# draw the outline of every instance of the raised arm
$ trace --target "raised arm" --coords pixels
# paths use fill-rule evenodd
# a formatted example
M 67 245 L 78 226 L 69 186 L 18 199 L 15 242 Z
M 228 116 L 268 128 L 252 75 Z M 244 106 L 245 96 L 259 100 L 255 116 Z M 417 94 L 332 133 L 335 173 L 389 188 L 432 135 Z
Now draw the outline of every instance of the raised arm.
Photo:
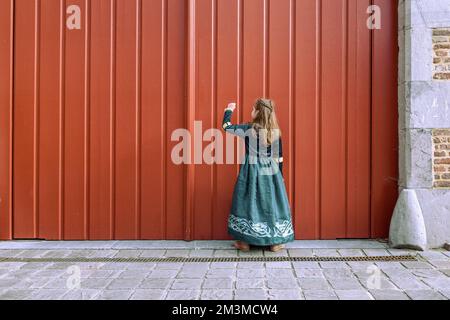
M 245 124 L 233 125 L 231 121 L 233 113 L 235 109 L 235 105 L 234 104 L 230 104 L 225 110 L 222 127 L 227 133 L 233 134 L 242 137 L 246 136 L 246 131 L 251 127 L 247 124 Z

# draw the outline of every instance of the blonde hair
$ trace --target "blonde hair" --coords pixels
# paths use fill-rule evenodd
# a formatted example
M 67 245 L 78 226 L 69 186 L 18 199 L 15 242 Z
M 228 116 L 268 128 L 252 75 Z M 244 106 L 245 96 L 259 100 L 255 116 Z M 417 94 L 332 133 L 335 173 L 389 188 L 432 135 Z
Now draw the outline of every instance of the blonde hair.
M 253 129 L 263 135 L 262 137 L 265 142 L 270 145 L 277 139 L 281 137 L 281 131 L 277 119 L 275 111 L 275 104 L 273 100 L 265 99 L 261 99 L 256 100 L 254 107 L 257 112 L 255 119 L 253 119 L 252 124 Z

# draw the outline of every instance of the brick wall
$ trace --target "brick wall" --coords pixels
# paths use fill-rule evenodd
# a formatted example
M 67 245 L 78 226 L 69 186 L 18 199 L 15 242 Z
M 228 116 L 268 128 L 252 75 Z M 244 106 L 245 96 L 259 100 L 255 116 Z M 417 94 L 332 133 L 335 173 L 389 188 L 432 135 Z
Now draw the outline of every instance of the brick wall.
M 450 28 L 440 28 L 433 30 L 433 48 L 434 52 L 433 69 L 433 80 L 450 80 Z
M 450 129 L 444 130 L 443 128 L 438 130 L 433 130 L 433 140 L 434 156 L 433 160 L 434 186 L 436 188 L 450 188 Z

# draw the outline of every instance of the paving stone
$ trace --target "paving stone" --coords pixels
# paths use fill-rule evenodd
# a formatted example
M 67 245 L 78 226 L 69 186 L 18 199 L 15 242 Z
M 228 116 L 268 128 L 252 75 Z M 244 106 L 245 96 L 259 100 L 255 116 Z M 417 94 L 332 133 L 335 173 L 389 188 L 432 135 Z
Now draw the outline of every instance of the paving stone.
M 110 262 L 102 265 L 99 269 L 104 270 L 127 270 L 131 264 L 132 263 L 124 263 Z
M 129 300 L 163 300 L 166 294 L 166 290 L 152 289 L 144 289 L 146 290 L 141 289 L 137 289 L 132 295 Z
M 140 255 L 140 257 L 145 258 L 161 258 L 165 256 L 166 252 L 166 250 L 143 250 Z
M 265 270 L 266 277 L 269 279 L 272 278 L 289 278 L 293 279 L 294 278 L 294 274 L 292 269 L 273 269 L 269 268 Z
M 297 289 L 285 290 L 273 289 L 269 289 L 268 294 L 269 300 L 304 300 L 301 290 Z
M 20 268 L 26 264 L 27 263 L 19 262 L 3 262 L 1 263 L 0 264 L 0 269 L 12 270 L 16 270 Z
M 31 300 L 58 300 L 62 298 L 67 292 L 69 290 L 65 289 L 40 289 L 36 291 L 31 295 L 30 295 L 28 299 Z
M 427 285 L 434 289 L 439 290 L 450 290 L 450 278 L 448 277 L 445 278 L 441 277 L 443 278 L 439 278 L 423 279 L 423 280 Z
M 423 251 L 425 252 L 420 252 L 419 255 L 429 261 L 438 261 L 447 260 L 447 257 L 442 252 L 436 251 Z
M 156 267 L 155 265 L 155 270 L 179 270 L 185 265 L 182 263 L 157 263 Z
M 372 290 L 397 290 L 397 287 L 388 279 L 381 277 L 377 280 L 377 279 L 370 278 L 364 279 L 360 279 L 360 283 L 364 286 L 362 287 Z
M 334 261 L 332 262 L 326 261 L 328 262 L 320 262 L 319 265 L 324 269 L 347 269 L 349 268 L 345 262 L 338 262 Z
M 104 291 L 103 291 L 98 295 L 96 299 L 103 300 L 128 300 L 134 292 L 131 290 L 106 290 Z
M 433 269 L 432 265 L 426 262 L 412 261 L 408 261 L 406 262 L 402 262 L 402 263 L 406 268 L 411 269 Z
M 68 279 L 66 278 L 58 278 L 48 282 L 44 287 L 44 288 L 49 289 L 65 289 L 69 290 L 71 288 L 68 288 Z
M 313 255 L 317 257 L 339 257 L 339 254 L 337 250 L 335 249 L 314 249 L 313 251 Z
M 200 290 L 171 290 L 167 292 L 166 300 L 198 300 L 200 296 L 201 292 Z
M 236 270 L 234 269 L 211 269 L 207 272 L 206 277 L 209 278 L 228 278 L 235 277 L 236 274 Z M 239 271 L 245 270 L 247 269 L 241 269 L 243 270 L 238 270 L 238 273 L 239 275 Z
M 440 293 L 449 300 L 450 300 L 450 289 L 448 290 L 440 290 Z
M 427 290 L 430 288 L 421 281 L 412 276 L 408 277 L 393 277 L 389 279 L 399 288 L 403 290 Z
M 415 256 L 417 253 L 418 252 L 414 250 L 400 249 L 388 249 L 389 253 L 394 256 L 409 256 L 407 255 Z
M 338 296 L 339 300 L 374 300 L 372 296 L 370 295 L 368 291 L 364 290 L 335 290 L 336 295 Z
M 144 289 L 166 289 L 170 288 L 174 280 L 170 279 L 144 279 L 144 280 L 139 286 L 139 288 Z
M 399 290 L 369 290 L 370 294 L 377 300 L 410 300 L 408 296 L 403 292 Z
M 292 263 L 290 262 L 266 262 L 266 268 L 287 269 L 291 269 L 292 267 Z
M 270 289 L 297 289 L 299 286 L 298 282 L 293 279 L 285 278 L 272 278 L 267 280 L 267 287 Z
M 47 251 L 43 250 L 27 250 L 23 251 L 14 257 L 19 258 L 39 258 L 43 256 Z
M 148 277 L 151 278 L 175 278 L 179 272 L 178 270 L 152 270 Z
M 414 270 L 406 269 L 384 269 L 383 272 L 385 274 L 390 278 L 395 277 L 409 277 L 412 275 L 412 271 Z M 422 269 L 425 270 L 427 269 Z
M 172 284 L 171 289 L 178 290 L 196 289 L 200 289 L 203 282 L 203 279 L 175 279 L 173 283 Z
M 81 288 L 86 289 L 102 289 L 107 287 L 113 280 L 114 279 L 106 278 L 90 278 L 86 279 L 82 279 L 81 282 Z
M 340 256 L 345 257 L 360 257 L 365 256 L 364 252 L 360 249 L 339 249 L 338 252 Z
M 122 271 L 112 270 L 94 270 L 94 271 L 88 274 L 87 278 L 114 278 L 118 276 Z M 83 274 L 82 272 L 82 278 L 86 278 Z
M 303 293 L 305 297 L 306 300 L 337 300 L 338 298 L 336 294 L 333 291 L 329 290 L 304 290 Z
M 55 278 L 65 275 L 67 273 L 63 270 L 53 269 L 47 269 L 39 271 L 33 273 L 33 278 L 38 278 L 42 277 Z
M 267 257 L 288 257 L 288 250 L 284 249 L 286 250 L 281 250 L 277 252 L 273 252 L 266 250 L 264 252 L 264 256 Z
M 237 268 L 240 269 L 260 269 L 264 268 L 265 265 L 264 262 L 240 262 L 237 264 Z
M 332 287 L 336 290 L 362 290 L 364 289 L 359 281 L 354 278 L 334 278 L 332 279 L 328 279 L 328 280 Z
M 189 254 L 189 257 L 212 257 L 214 253 L 214 250 L 207 250 L 201 249 L 203 250 L 191 250 Z
M 405 269 L 405 267 L 399 262 L 376 262 L 376 266 L 378 266 L 381 270 L 394 269 Z
M 23 252 L 20 250 L 0 250 L 0 257 L 3 258 L 12 258 L 17 256 Z
M 269 299 L 267 291 L 263 289 L 237 289 L 234 296 L 235 300 L 265 300 Z
M 324 276 L 323 271 L 319 269 L 295 269 L 295 274 L 297 278 L 323 278 Z M 328 270 L 332 270 L 334 269 L 330 269 Z
M 229 278 L 209 278 L 204 280 L 202 288 L 206 289 L 232 289 L 233 287 L 233 279 Z
M 265 286 L 265 280 L 262 278 L 251 278 L 249 279 L 237 279 L 236 284 L 236 289 L 253 289 L 264 288 Z
M 443 274 L 449 277 L 450 277 L 450 269 L 445 269 L 447 270 L 440 270 Z
M 199 279 L 204 278 L 207 272 L 207 269 L 205 268 L 201 268 L 197 269 L 193 268 L 182 268 L 179 273 L 178 272 L 177 278 Z
M 311 249 L 288 249 L 288 252 L 289 256 L 294 257 L 312 257 L 313 255 L 313 250 Z
M 418 278 L 425 279 L 434 278 L 445 277 L 446 275 L 446 274 L 445 271 L 442 271 L 430 269 L 417 269 L 419 270 L 414 270 L 413 269 L 412 274 Z M 446 276 L 450 275 L 450 272 L 448 275 Z
M 210 301 L 215 300 L 232 300 L 233 298 L 233 291 L 231 290 L 214 290 L 216 289 L 211 290 L 207 289 L 209 290 L 202 290 L 200 299 L 202 300 L 206 300 Z
M 368 256 L 391 256 L 391 254 L 388 250 L 384 249 L 363 249 L 364 253 Z
M 150 271 L 155 269 L 157 264 L 158 263 L 143 262 L 145 263 L 139 262 L 141 263 L 131 263 L 127 266 L 126 270 L 130 270 L 134 271 L 137 270 L 141 270 Z
M 227 269 L 232 268 L 232 269 L 236 268 L 237 264 L 238 263 L 232 262 L 212 262 L 210 266 L 211 269 Z
M 181 258 L 189 257 L 190 251 L 190 250 L 185 249 L 182 249 L 178 250 L 167 250 L 165 254 L 165 257 L 168 258 L 173 257 L 177 258 Z
M 22 279 L 14 277 L 15 278 L 0 278 L 0 288 L 8 288 L 14 286 L 14 285 L 19 283 L 23 280 Z
M 113 279 L 111 283 L 108 285 L 107 289 L 109 290 L 113 290 L 132 289 L 137 288 L 143 281 L 143 279 Z
M 125 270 L 118 275 L 118 278 L 125 279 L 142 279 L 146 277 L 150 274 L 151 270 Z
M 376 267 L 375 263 L 374 262 L 366 261 L 350 261 L 352 262 L 347 262 L 347 265 L 352 269 L 366 269 L 366 270 L 370 268 Z
M 75 289 L 69 291 L 60 298 L 63 300 L 94 300 L 100 295 L 101 291 L 102 290 L 91 289 L 87 289 L 79 290 Z
M 47 263 L 45 262 L 43 263 L 29 262 L 22 266 L 21 265 L 21 269 L 26 269 L 41 270 L 45 269 L 51 265 L 51 263 Z
M 262 250 L 252 250 L 247 252 L 241 251 L 239 251 L 238 254 L 239 257 L 263 257 L 264 255 L 264 251 Z
M 121 250 L 113 257 L 116 258 L 135 258 L 139 257 L 142 253 L 142 251 L 140 250 Z
M 330 289 L 330 287 L 328 283 L 325 279 L 317 278 L 299 278 L 298 281 L 299 284 L 301 289 L 306 290 L 325 290 Z
M 450 269 L 450 260 L 444 260 L 446 261 L 438 260 L 430 261 L 430 263 L 438 269 Z
M 214 255 L 214 257 L 238 257 L 238 251 L 236 250 L 215 250 Z
M 26 300 L 30 298 L 30 296 L 34 294 L 34 291 L 18 289 L 9 289 L 0 294 L 0 300 Z
M 51 278 L 40 278 L 28 279 L 24 279 L 24 280 L 12 286 L 12 288 L 17 289 L 26 289 L 30 290 L 35 289 L 40 289 L 44 288 L 46 284 L 55 279 Z
M 300 262 L 292 262 L 293 267 L 296 269 L 320 269 L 320 267 L 319 263 L 315 262 L 302 261 Z
M 431 290 L 407 290 L 406 293 L 412 300 L 446 300 L 448 299 L 438 292 Z
M 93 253 L 88 256 L 91 258 L 110 258 L 115 256 L 119 251 L 117 250 L 113 250 L 107 249 L 109 250 L 96 250 L 92 252 Z
M 327 279 L 346 278 L 351 278 L 353 275 L 352 271 L 349 269 L 325 269 L 323 270 L 323 274 Z
M 265 275 L 265 269 L 238 269 L 237 272 L 237 278 L 263 278 Z M 277 270 L 279 271 L 280 269 L 272 269 L 273 270 Z M 285 270 L 283 269 L 281 269 L 281 270 Z

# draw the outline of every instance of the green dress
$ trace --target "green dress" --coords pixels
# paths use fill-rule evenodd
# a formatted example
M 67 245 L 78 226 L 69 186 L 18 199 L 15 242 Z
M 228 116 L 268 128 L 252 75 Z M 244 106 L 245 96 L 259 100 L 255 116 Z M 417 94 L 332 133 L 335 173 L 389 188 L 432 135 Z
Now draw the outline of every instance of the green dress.
M 241 166 L 239 175 L 234 189 L 232 206 L 228 223 L 228 232 L 235 240 L 239 240 L 255 246 L 264 246 L 285 244 L 294 240 L 294 232 L 292 222 L 291 212 L 282 171 L 283 167 L 282 148 L 282 142 L 280 138 L 269 147 L 260 147 L 259 136 L 250 124 L 235 125 L 231 124 L 232 111 L 227 110 L 224 116 L 223 127 L 226 132 L 237 135 L 245 140 L 245 160 Z

